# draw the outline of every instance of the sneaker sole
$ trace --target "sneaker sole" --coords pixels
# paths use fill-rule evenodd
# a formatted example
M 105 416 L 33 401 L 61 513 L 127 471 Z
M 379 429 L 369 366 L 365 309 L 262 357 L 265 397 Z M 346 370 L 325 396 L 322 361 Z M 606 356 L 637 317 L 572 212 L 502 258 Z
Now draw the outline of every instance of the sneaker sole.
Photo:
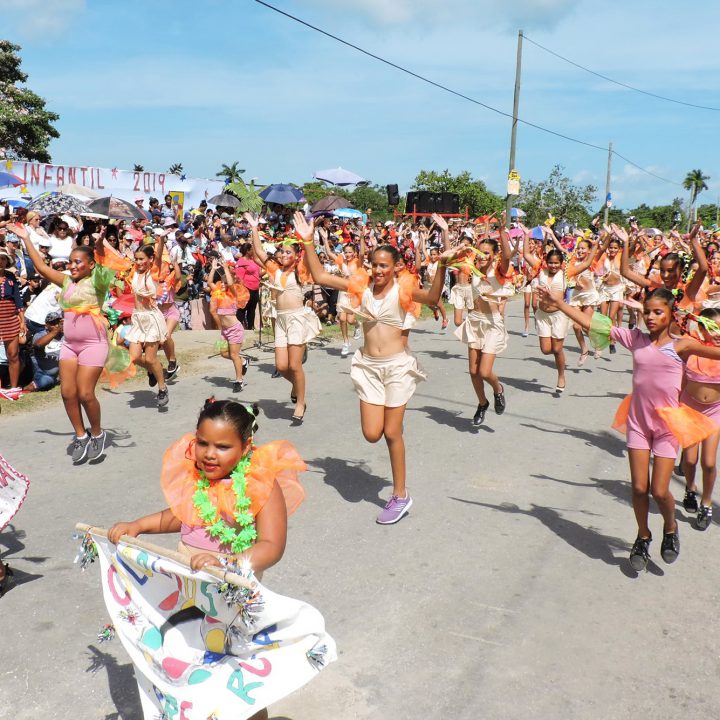
M 661 553 L 662 558 L 665 563 L 670 564 L 674 563 L 680 554 L 673 551 L 665 551 Z
M 85 460 L 88 454 L 89 446 L 89 442 L 85 447 L 82 456 L 76 459 L 72 459 L 73 464 L 77 464 Z
M 387 525 L 394 524 L 396 523 L 406 515 L 413 503 L 412 497 L 407 504 L 403 509 L 401 513 L 399 513 L 396 519 L 388 521 L 381 521 L 380 519 L 376 519 L 376 524 Z

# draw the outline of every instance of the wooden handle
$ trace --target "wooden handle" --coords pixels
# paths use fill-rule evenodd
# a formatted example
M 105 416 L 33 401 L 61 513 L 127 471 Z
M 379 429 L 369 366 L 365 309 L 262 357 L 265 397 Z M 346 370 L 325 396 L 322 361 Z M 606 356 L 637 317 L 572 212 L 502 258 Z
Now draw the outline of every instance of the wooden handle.
M 188 557 L 180 553 L 131 536 L 124 535 L 120 538 L 123 543 L 170 559 L 186 568 L 191 572 L 199 572 L 191 569 L 188 561 Z M 250 589 L 255 589 L 258 581 L 245 579 L 235 573 L 214 567 L 205 567 L 201 571 L 213 576 L 219 580 Z M 108 531 L 104 528 L 93 526 L 83 523 L 76 523 L 76 529 L 84 533 L 89 533 L 106 538 Z

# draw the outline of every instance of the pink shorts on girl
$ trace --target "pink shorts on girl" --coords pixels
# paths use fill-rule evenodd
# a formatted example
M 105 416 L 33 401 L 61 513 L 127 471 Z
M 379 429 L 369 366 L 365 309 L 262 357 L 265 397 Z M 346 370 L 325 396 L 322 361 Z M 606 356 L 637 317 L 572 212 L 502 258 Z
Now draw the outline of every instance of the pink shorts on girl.
M 720 427 L 720 402 L 712 403 L 703 403 L 692 397 L 684 389 L 680 396 L 680 402 L 710 418 L 713 421 Z
M 76 360 L 80 366 L 104 367 L 108 353 L 108 341 L 104 327 L 98 325 L 96 320 L 89 314 L 80 314 L 67 311 L 64 314 L 64 337 L 58 360 Z
M 230 344 L 242 345 L 244 337 L 245 331 L 243 324 L 239 322 L 228 328 L 223 328 L 221 332 L 222 337 Z
M 166 321 L 174 320 L 179 323 L 180 321 L 180 313 L 177 305 L 173 301 L 173 303 L 165 306 L 161 306 L 160 309 Z

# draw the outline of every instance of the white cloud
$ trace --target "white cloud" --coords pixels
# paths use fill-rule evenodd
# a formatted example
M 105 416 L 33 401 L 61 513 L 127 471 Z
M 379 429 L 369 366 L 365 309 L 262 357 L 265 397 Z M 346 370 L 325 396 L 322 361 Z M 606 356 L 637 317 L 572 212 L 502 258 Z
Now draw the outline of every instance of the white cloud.
M 0 0 L 0 9 L 6 21 L 13 19 L 20 35 L 34 39 L 33 40 L 54 38 L 63 33 L 86 8 L 86 0 Z

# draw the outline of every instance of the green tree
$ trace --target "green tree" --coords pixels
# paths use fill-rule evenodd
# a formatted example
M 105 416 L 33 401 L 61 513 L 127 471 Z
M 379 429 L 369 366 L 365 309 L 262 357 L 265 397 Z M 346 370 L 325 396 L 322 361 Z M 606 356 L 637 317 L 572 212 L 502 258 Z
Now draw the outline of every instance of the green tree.
M 184 170 L 182 163 L 173 163 L 168 169 L 167 173 L 173 175 L 182 175 Z
M 133 167 L 133 171 L 136 172 L 144 172 L 144 166 L 141 164 L 134 164 Z
M 298 186 L 303 193 L 308 203 L 312 205 L 321 199 L 331 194 L 346 198 L 350 201 L 350 193 L 342 188 L 336 187 L 330 188 L 324 183 L 320 181 L 310 181 Z
M 59 133 L 53 125 L 59 118 L 58 114 L 45 110 L 45 100 L 24 86 L 28 76 L 21 70 L 20 47 L 6 40 L 0 40 L 0 148 L 4 148 L 5 156 L 11 159 L 35 160 L 41 162 L 51 162 L 51 157 L 48 149 L 51 139 L 59 137 Z
M 441 172 L 421 170 L 416 177 L 412 189 L 422 191 L 455 193 L 459 195 L 461 211 L 467 207 L 471 216 L 477 216 L 500 212 L 503 206 L 503 199 L 488 189 L 482 180 L 474 179 L 469 171 L 462 171 L 456 175 L 452 175 L 448 169 Z
M 389 205 L 388 201 L 386 188 L 376 185 L 369 185 L 365 186 L 358 186 L 349 194 L 354 207 L 363 212 L 372 211 L 368 214 L 371 215 L 373 220 L 380 221 L 385 221 L 393 217 L 393 207 Z
M 571 179 L 564 174 L 564 168 L 556 164 L 552 169 L 547 179 L 539 182 L 526 181 L 521 187 L 521 193 L 517 205 L 527 213 L 526 224 L 532 226 L 542 224 L 549 215 L 559 220 L 566 220 L 576 225 L 586 227 L 592 218 L 591 204 L 596 200 L 597 188 L 593 185 L 580 186 L 572 183 Z
M 688 219 L 688 226 L 695 216 L 694 211 L 695 204 L 697 197 L 703 190 L 707 190 L 708 186 L 706 182 L 710 177 L 703 174 L 702 170 L 695 169 L 688 172 L 683 182 L 683 187 L 690 192 Z
M 239 169 L 239 162 L 235 161 L 229 167 L 226 163 L 222 165 L 220 171 L 216 173 L 216 177 L 222 177 L 227 179 L 229 183 L 234 183 L 242 180 L 242 176 L 246 169 Z
M 236 210 L 236 214 L 240 214 L 243 212 L 260 212 L 263 205 L 263 201 L 253 181 L 248 185 L 241 179 L 225 186 L 224 191 L 235 195 L 240 201 L 240 205 Z
M 713 224 L 718 224 L 718 218 L 720 207 L 716 204 L 702 204 L 697 209 L 697 214 L 698 218 L 702 219 L 704 226 L 708 227 Z

